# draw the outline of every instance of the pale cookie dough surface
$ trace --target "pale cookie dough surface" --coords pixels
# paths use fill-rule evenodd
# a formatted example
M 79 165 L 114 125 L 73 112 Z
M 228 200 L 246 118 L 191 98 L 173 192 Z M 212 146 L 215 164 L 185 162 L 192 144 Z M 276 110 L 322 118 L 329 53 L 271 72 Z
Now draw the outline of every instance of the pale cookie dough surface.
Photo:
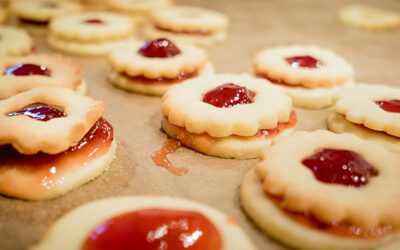
M 383 110 L 379 105 L 375 104 L 375 101 L 390 100 L 394 99 L 396 100 L 400 100 L 400 88 L 389 87 L 382 85 L 375 85 L 359 84 L 355 87 L 347 89 L 341 92 L 334 98 L 335 100 L 334 110 L 339 113 L 344 115 L 348 121 L 358 124 L 361 124 L 368 128 L 378 131 L 382 131 L 390 135 L 400 137 L 400 114 Z
M 346 6 L 339 10 L 337 15 L 339 20 L 343 23 L 346 24 L 366 29 L 377 30 L 387 30 L 396 28 L 400 27 L 400 13 L 389 10 L 379 8 L 371 6 L 357 4 L 355 5 L 350 5 Z
M 175 125 L 185 128 L 188 132 L 200 134 L 206 133 L 214 137 L 224 137 L 232 135 L 249 136 L 255 135 L 259 129 L 271 129 L 276 127 L 279 122 L 288 122 L 292 108 L 290 97 L 286 96 L 282 91 L 274 86 L 267 85 L 264 80 L 258 79 L 246 74 L 237 75 L 233 74 L 220 74 L 218 75 L 200 77 L 185 81 L 185 83 L 173 86 L 163 95 L 162 114 L 167 117 L 169 122 Z M 232 83 L 250 90 L 256 93 L 253 103 L 237 105 L 229 108 L 219 108 L 202 101 L 203 95 L 209 91 L 226 83 Z
M 107 3 L 109 8 L 113 10 L 125 13 L 137 14 L 146 15 L 151 11 L 159 8 L 163 8 L 169 6 L 173 4 L 173 0 L 145 0 L 147 1 L 139 0 L 109 0 Z
M 256 74 L 262 74 L 274 80 L 283 80 L 286 84 L 297 85 L 301 85 L 307 88 L 327 87 L 339 86 L 345 84 L 347 81 L 352 80 L 354 75 L 352 66 L 342 58 L 330 50 L 311 45 L 289 45 L 287 46 L 280 46 L 267 48 L 257 53 L 253 61 L 253 66 L 255 70 Z M 311 56 L 324 64 L 318 68 L 297 67 L 293 67 L 285 61 L 285 58 L 298 56 Z
M 167 209 L 198 212 L 205 216 L 219 231 L 223 245 L 222 249 L 227 250 L 252 250 L 256 248 L 237 224 L 229 223 L 230 217 L 217 210 L 202 204 L 195 202 L 178 198 L 157 196 L 126 196 L 95 201 L 84 205 L 73 210 L 62 217 L 51 227 L 39 244 L 33 247 L 34 250 L 59 249 L 78 249 L 81 247 L 89 233 L 99 224 L 118 215 L 144 209 Z M 65 241 L 66 233 L 69 240 Z
M 333 250 L 374 249 L 380 246 L 388 245 L 399 240 L 400 234 L 396 232 L 391 233 L 382 239 L 378 240 L 364 240 L 355 238 L 335 236 L 331 234 L 325 233 L 321 230 L 308 228 L 294 221 L 280 210 L 268 197 L 264 192 L 261 181 L 252 168 L 244 177 L 240 189 L 240 198 L 243 209 L 252 220 L 267 234 L 283 243 L 298 249 L 311 249 L 315 250 L 326 249 Z
M 25 55 L 31 53 L 33 46 L 33 40 L 25 30 L 16 27 L 6 26 L 0 26 L 0 56 L 18 56 Z
M 272 146 L 267 148 L 256 167 L 256 172 L 263 181 L 262 185 L 266 193 L 282 198 L 282 203 L 287 210 L 299 212 L 309 212 L 319 220 L 328 223 L 345 221 L 359 227 L 367 229 L 382 225 L 390 225 L 397 229 L 400 225 L 400 200 L 394 197 L 400 197 L 400 171 L 399 166 L 400 156 L 388 150 L 379 143 L 363 140 L 351 134 L 337 134 L 323 130 L 311 132 L 298 131 L 289 137 L 277 138 Z M 336 184 L 330 184 L 318 181 L 311 170 L 306 167 L 301 163 L 303 159 L 312 155 L 318 150 L 324 148 L 350 150 L 359 154 L 376 169 L 380 171 L 378 175 L 370 178 L 368 183 L 364 186 L 359 188 Z

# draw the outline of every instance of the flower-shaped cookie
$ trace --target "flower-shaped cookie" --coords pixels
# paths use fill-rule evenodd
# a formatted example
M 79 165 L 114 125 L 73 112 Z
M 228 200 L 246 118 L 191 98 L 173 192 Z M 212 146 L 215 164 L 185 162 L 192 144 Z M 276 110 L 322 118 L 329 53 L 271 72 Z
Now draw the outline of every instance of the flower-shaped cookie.
M 15 27 L 7 26 L 0 26 L 0 56 L 19 56 L 29 54 L 33 49 L 33 41 L 27 32 L 21 29 Z

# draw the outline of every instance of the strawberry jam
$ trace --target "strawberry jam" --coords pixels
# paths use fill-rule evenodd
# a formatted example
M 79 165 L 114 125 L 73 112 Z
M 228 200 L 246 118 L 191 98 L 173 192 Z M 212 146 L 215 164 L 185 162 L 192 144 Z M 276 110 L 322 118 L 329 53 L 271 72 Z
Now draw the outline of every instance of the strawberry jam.
M 112 249 L 116 250 L 135 249 L 157 250 L 161 249 L 165 250 L 169 249 L 173 250 L 188 249 L 199 249 L 215 250 L 222 249 L 222 239 L 217 229 L 205 216 L 198 212 L 178 210 L 152 208 L 135 211 L 122 214 L 107 220 L 94 228 L 84 242 L 82 250 L 101 250 Z
M 8 113 L 7 112 L 7 116 L 17 116 L 22 115 L 27 116 L 33 119 L 41 121 L 47 121 L 56 118 L 65 117 L 66 115 L 64 112 L 63 108 L 39 103 L 35 103 L 30 105 L 29 105 L 20 110 L 14 112 Z
M 175 56 L 181 53 L 181 52 L 177 46 L 169 40 L 165 38 L 158 38 L 160 39 L 151 40 L 147 41 L 139 50 L 138 53 L 145 57 L 146 57 L 155 58 L 153 57 L 162 58 L 167 58 Z
M 291 57 L 285 58 L 285 61 L 289 64 L 294 68 L 304 67 L 307 68 L 317 68 L 323 66 L 323 63 L 320 61 L 311 56 L 294 56 L 296 57 Z
M 104 24 L 104 22 L 102 20 L 98 19 L 87 19 L 89 20 L 85 20 L 84 23 L 91 24 Z
M 136 76 L 130 76 L 125 73 L 123 73 L 123 75 L 133 82 L 139 82 L 147 84 L 172 84 L 179 83 L 188 79 L 193 78 L 198 76 L 198 75 L 197 71 L 195 71 L 190 73 L 182 72 L 176 77 L 174 78 L 170 78 L 160 77 L 151 79 L 146 77 L 142 75 Z
M 374 102 L 378 105 L 384 110 L 388 112 L 400 113 L 400 100 L 395 100 L 383 101 L 379 100 L 381 101 L 376 101 Z
M 216 107 L 223 108 L 227 108 L 232 107 L 239 104 L 247 104 L 252 103 L 254 98 L 256 94 L 253 91 L 249 90 L 245 87 L 241 87 L 235 84 L 231 83 L 225 83 L 206 93 L 203 97 L 203 102 L 210 104 Z
M 46 66 L 42 65 L 31 64 L 27 63 L 27 64 L 22 63 L 20 64 L 14 65 L 7 68 L 4 74 L 5 75 L 25 76 L 34 75 L 41 75 L 49 77 L 51 74 L 51 72 Z
M 322 148 L 307 158 L 303 159 L 302 164 L 312 170 L 316 179 L 322 182 L 339 184 L 343 185 L 359 187 L 367 184 L 370 178 L 378 175 L 378 171 L 360 155 L 354 151 Z

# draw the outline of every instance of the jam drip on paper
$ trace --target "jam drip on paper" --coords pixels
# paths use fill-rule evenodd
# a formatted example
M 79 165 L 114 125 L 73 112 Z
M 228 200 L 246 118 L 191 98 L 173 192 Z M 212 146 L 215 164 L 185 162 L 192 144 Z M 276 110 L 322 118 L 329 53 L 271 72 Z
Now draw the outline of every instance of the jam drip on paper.
M 145 57 L 155 58 L 166 58 L 173 57 L 181 53 L 181 52 L 177 46 L 169 40 L 165 38 L 158 38 L 160 39 L 151 40 L 147 41 L 139 50 L 138 53 Z
M 399 113 L 400 113 L 400 100 L 394 99 L 393 100 L 383 101 L 384 100 L 375 101 L 376 104 L 380 106 L 380 108 L 388 112 Z
M 48 105 L 40 103 L 35 103 L 27 106 L 18 111 L 7 113 L 7 116 L 16 116 L 23 115 L 39 121 L 47 121 L 56 118 L 64 117 L 67 116 L 65 113 L 63 108 L 55 106 Z
M 256 94 L 253 91 L 249 90 L 245 87 L 241 87 L 235 84 L 231 83 L 225 83 L 206 93 L 203 97 L 203 102 L 207 103 L 219 108 L 229 108 L 239 104 L 247 104 L 252 103 L 254 98 Z
M 161 149 L 154 152 L 153 151 L 152 158 L 153 160 L 156 165 L 166 168 L 168 171 L 175 175 L 180 176 L 186 175 L 188 173 L 188 169 L 184 168 L 177 168 L 172 166 L 171 162 L 167 159 L 167 154 L 171 154 L 175 152 L 178 149 L 182 147 L 180 141 L 170 139 L 165 142 Z
M 27 63 L 27 64 L 22 63 L 20 64 L 14 65 L 7 68 L 4 74 L 5 75 L 25 76 L 36 75 L 40 75 L 47 76 L 47 77 L 51 76 L 51 72 L 46 66 L 42 65 L 31 64 Z
M 287 63 L 291 65 L 291 67 L 296 68 L 302 67 L 303 68 L 317 68 L 323 66 L 323 63 L 320 61 L 311 56 L 296 56 L 294 57 L 289 57 L 285 58 L 285 60 Z

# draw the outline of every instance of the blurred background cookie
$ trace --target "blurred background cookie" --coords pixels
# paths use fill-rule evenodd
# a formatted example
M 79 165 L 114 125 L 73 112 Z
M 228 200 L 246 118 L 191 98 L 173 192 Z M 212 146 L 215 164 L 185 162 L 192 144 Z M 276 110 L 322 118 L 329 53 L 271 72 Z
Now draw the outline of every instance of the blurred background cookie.
M 24 30 L 16 27 L 8 26 L 0 26 L 0 56 L 17 56 L 26 55 L 30 53 L 34 50 L 33 41 L 29 34 Z

